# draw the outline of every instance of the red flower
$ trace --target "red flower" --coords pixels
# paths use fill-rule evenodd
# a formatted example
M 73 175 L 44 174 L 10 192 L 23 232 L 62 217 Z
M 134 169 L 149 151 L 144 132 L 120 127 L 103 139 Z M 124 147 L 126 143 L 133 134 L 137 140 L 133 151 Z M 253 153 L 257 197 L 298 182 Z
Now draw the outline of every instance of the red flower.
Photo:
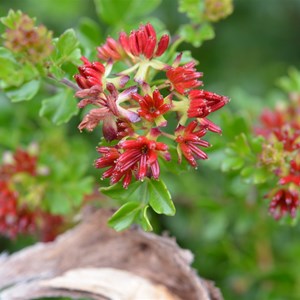
M 0 167 L 0 177 L 3 178 L 9 177 L 17 173 L 27 173 L 31 175 L 32 176 L 36 176 L 37 170 L 37 156 L 33 155 L 32 155 L 27 151 L 25 151 L 21 149 L 17 149 L 13 155 L 12 160 L 12 162 L 6 163 L 5 163 L 1 166 Z
M 152 97 L 148 94 L 144 96 L 144 97 L 136 93 L 133 93 L 132 96 L 133 99 L 139 102 L 140 108 L 138 111 L 139 115 L 143 118 L 150 122 L 152 122 L 167 112 L 171 108 L 171 104 L 169 103 L 170 104 L 165 103 L 163 96 L 160 93 L 158 89 L 156 89 L 153 93 Z M 165 119 L 160 118 L 159 122 L 158 122 L 157 126 L 166 126 L 166 122 L 167 123 Z
M 95 167 L 98 168 L 103 168 L 110 167 L 103 173 L 102 177 L 103 179 L 107 178 L 111 178 L 111 184 L 117 183 L 119 181 L 123 178 L 123 187 L 126 188 L 130 184 L 132 177 L 132 171 L 133 170 L 129 169 L 124 172 L 120 172 L 116 170 L 116 165 L 117 161 L 121 154 L 115 147 L 98 147 L 97 150 L 101 155 L 102 153 L 102 157 L 101 157 L 95 161 Z
M 188 96 L 190 100 L 190 106 L 188 110 L 188 117 L 193 118 L 203 118 L 210 114 L 210 113 L 215 111 L 221 108 L 226 104 L 229 102 L 229 98 L 224 96 L 219 95 L 208 91 L 202 90 L 194 90 L 190 91 Z
M 0 234 L 2 234 L 11 238 L 14 238 L 17 234 L 17 227 L 15 226 L 17 218 L 17 194 L 9 188 L 9 186 L 8 182 L 0 180 Z
M 126 54 L 123 49 L 122 46 L 119 41 L 117 41 L 110 37 L 108 37 L 105 44 L 97 48 L 99 58 L 105 61 L 109 61 L 110 59 L 115 61 L 122 60 Z
M 278 141 L 282 142 L 284 149 L 285 150 L 291 152 L 295 150 L 300 149 L 300 130 L 294 130 L 291 126 L 287 125 L 281 128 L 276 128 L 273 130 L 273 134 L 274 134 Z
M 96 160 L 95 165 L 98 168 L 110 167 L 103 174 L 102 178 L 111 178 L 111 184 L 117 183 L 119 181 L 123 178 L 123 187 L 126 188 L 131 181 L 132 173 L 136 174 L 138 180 L 142 181 L 146 176 L 158 179 L 160 174 L 160 169 L 158 161 L 158 155 L 162 155 L 167 160 L 171 159 L 167 150 L 168 148 L 166 144 L 149 139 L 144 136 L 141 136 L 134 140 L 121 141 L 118 145 L 119 150 L 114 147 L 99 147 L 98 152 L 103 156 Z
M 189 163 L 194 167 L 198 166 L 197 165 L 196 159 L 208 159 L 207 154 L 197 147 L 199 146 L 206 147 L 210 146 L 208 142 L 200 139 L 205 135 L 207 131 L 206 127 L 202 126 L 194 119 L 187 127 L 180 125 L 178 126 L 175 133 L 176 137 L 175 141 L 178 143 L 177 149 L 179 156 L 179 162 L 183 161 L 182 160 L 182 153 Z
M 73 75 L 79 87 L 83 89 L 88 89 L 96 85 L 98 85 L 102 87 L 103 83 L 102 82 L 102 78 L 105 72 L 105 66 L 99 62 L 91 62 L 86 58 L 82 55 L 81 59 L 84 63 L 84 65 L 79 67 L 78 68 L 80 74 Z
M 199 78 L 204 74 L 200 72 L 196 72 L 195 66 L 195 62 L 192 61 L 182 66 L 176 67 L 172 67 L 167 70 L 166 74 L 171 84 L 171 90 L 175 89 L 175 90 L 181 94 L 187 93 L 190 89 L 195 88 L 201 85 L 202 85 L 202 81 L 196 80 Z
M 160 174 L 160 170 L 158 162 L 158 156 L 160 152 L 165 159 L 169 159 L 168 147 L 166 144 L 152 140 L 150 140 L 144 136 L 140 136 L 135 140 L 129 140 L 119 143 L 120 148 L 124 151 L 117 160 L 116 167 L 117 172 L 123 172 L 133 168 L 137 166 L 137 178 L 142 181 L 147 174 L 148 177 L 152 176 L 157 180 Z
M 293 183 L 298 186 L 300 186 L 300 164 L 299 164 L 294 160 L 293 159 L 290 163 L 290 173 L 286 176 L 282 177 L 279 181 L 279 184 L 284 185 L 284 184 Z
M 117 138 L 118 133 L 117 122 L 118 117 L 122 118 L 126 118 L 132 122 L 136 122 L 140 119 L 137 114 L 121 107 L 118 103 L 128 100 L 133 92 L 136 92 L 137 88 L 136 87 L 132 87 L 125 90 L 119 95 L 114 85 L 109 82 L 106 87 L 110 94 L 103 93 L 101 89 L 94 87 L 89 90 L 85 90 L 77 92 L 76 95 L 78 97 L 86 97 L 79 102 L 79 107 L 83 107 L 88 104 L 92 104 L 97 106 L 98 108 L 93 109 L 85 116 L 81 122 L 78 127 L 80 131 L 85 128 L 91 132 L 99 123 L 99 122 L 103 121 L 103 134 L 106 140 L 110 141 Z
M 281 217 L 287 213 L 289 213 L 291 217 L 295 218 L 296 214 L 296 211 L 299 205 L 299 197 L 297 192 L 284 189 L 280 189 L 272 198 L 272 200 L 270 204 L 269 209 L 270 212 L 276 220 L 280 219 Z
M 142 55 L 148 59 L 161 56 L 166 50 L 168 46 L 169 42 L 169 35 L 166 34 L 162 36 L 160 40 L 157 45 L 157 40 L 156 33 L 152 25 L 149 23 L 146 25 L 141 25 L 138 30 L 131 32 L 129 36 L 124 32 L 120 32 L 119 41 L 125 51 L 129 56 L 138 57 Z
M 35 214 L 29 210 L 26 206 L 18 207 L 18 193 L 14 191 L 9 187 L 9 183 L 5 181 L 0 181 L 0 233 L 8 237 L 13 239 L 19 234 L 24 234 L 33 233 L 35 226 Z

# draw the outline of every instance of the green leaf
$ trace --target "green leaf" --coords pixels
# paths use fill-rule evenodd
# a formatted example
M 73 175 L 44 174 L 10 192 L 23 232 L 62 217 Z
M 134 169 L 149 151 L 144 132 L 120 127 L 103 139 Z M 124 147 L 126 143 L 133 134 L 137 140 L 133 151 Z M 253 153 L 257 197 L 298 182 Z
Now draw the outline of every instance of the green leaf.
M 176 210 L 171 198 L 171 196 L 166 186 L 163 181 L 159 180 L 153 180 L 147 179 L 148 183 L 148 187 L 149 203 L 150 205 L 156 213 L 161 214 L 169 215 L 171 216 L 175 214 Z
M 247 136 L 243 133 L 239 134 L 241 135 L 236 136 L 234 142 L 230 144 L 231 149 L 232 149 L 240 156 L 244 157 L 248 157 L 252 154 L 252 150 L 250 147 Z
M 184 157 L 183 158 L 181 163 L 179 163 L 177 158 L 178 156 L 177 149 L 176 151 L 176 146 L 170 145 L 169 150 L 170 156 L 171 154 L 172 159 L 171 161 L 167 161 L 163 159 L 160 159 L 159 164 L 160 162 L 160 166 L 168 172 L 172 173 L 177 175 L 183 172 L 185 172 L 191 169 L 191 167 L 190 165 Z
M 140 203 L 131 201 L 126 203 L 122 206 L 122 207 L 118 209 L 118 211 L 113 214 L 113 216 L 109 219 L 108 224 L 117 231 L 120 231 L 125 229 L 129 227 L 135 220 L 138 215 L 141 208 L 140 207 Z
M 51 57 L 54 64 L 58 65 L 59 66 L 66 62 L 71 62 L 75 64 L 77 64 L 80 62 L 81 52 L 79 48 L 79 42 L 73 29 L 68 29 L 63 33 L 55 43 L 55 50 Z
M 145 231 L 152 231 L 153 229 L 151 224 L 148 218 L 147 214 L 147 210 L 149 207 L 149 205 L 147 205 L 142 209 L 141 214 L 141 219 L 140 221 L 141 225 Z
M 5 17 L 0 18 L 1 23 L 2 23 L 7 27 L 14 30 L 16 23 L 18 23 L 21 18 L 22 14 L 23 14 L 20 10 L 16 11 L 10 9 L 7 16 Z
M 77 102 L 74 97 L 73 91 L 69 89 L 65 89 L 60 92 L 54 96 L 43 100 L 42 102 L 42 106 L 40 110 L 39 115 L 45 117 L 50 120 L 57 125 L 68 122 L 72 116 L 76 115 L 78 112 Z
M 232 170 L 237 170 L 241 168 L 244 164 L 244 160 L 240 157 L 236 156 L 237 157 L 228 157 L 224 158 L 223 162 L 221 166 L 222 171 L 225 172 Z
M 278 80 L 278 85 L 285 91 L 289 93 L 292 92 L 300 92 L 300 71 L 295 68 L 290 68 L 288 72 L 288 76 L 283 77 Z
M 140 189 L 144 182 L 138 181 L 135 182 L 130 184 L 127 189 L 123 189 L 122 183 L 118 183 L 108 187 L 104 187 L 100 188 L 101 193 L 108 196 L 112 198 L 112 199 L 125 201 L 129 199 L 132 201 L 139 201 L 141 200 L 141 196 Z
M 104 22 L 110 25 L 123 24 L 135 22 L 134 21 L 135 18 L 139 18 L 145 15 L 150 13 L 152 11 L 160 4 L 161 0 L 149 0 L 145 1 L 137 0 L 112 0 L 114 1 L 108 0 L 94 0 L 96 7 L 96 11 L 100 19 Z
M 214 30 L 212 26 L 208 23 L 205 23 L 199 26 L 194 26 L 190 24 L 187 24 L 180 27 L 179 34 L 183 37 L 185 41 L 190 43 L 195 47 L 199 47 L 202 45 L 203 41 L 213 39 L 215 36 Z
M 6 96 L 13 102 L 17 102 L 31 100 L 37 93 L 40 87 L 40 80 L 36 79 L 27 82 L 20 87 L 16 87 L 12 88 L 6 90 Z
M 100 45 L 102 37 L 99 24 L 98 24 L 94 21 L 92 19 L 86 18 L 82 18 L 80 21 L 79 26 L 77 32 L 79 40 L 83 46 L 89 48 L 93 48 Z
M 203 0 L 179 0 L 179 6 L 178 8 L 179 12 L 184 13 L 186 13 L 189 18 L 196 23 L 200 23 L 202 20 L 202 16 L 204 12 L 205 6 L 205 4 Z

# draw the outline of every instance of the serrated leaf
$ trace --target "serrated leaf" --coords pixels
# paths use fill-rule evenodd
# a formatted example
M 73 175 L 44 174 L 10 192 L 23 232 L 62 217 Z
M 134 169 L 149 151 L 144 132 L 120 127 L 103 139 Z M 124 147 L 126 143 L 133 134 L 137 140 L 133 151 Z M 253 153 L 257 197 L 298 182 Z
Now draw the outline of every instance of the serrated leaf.
M 129 227 L 135 220 L 138 215 L 141 208 L 140 207 L 140 203 L 131 201 L 126 203 L 122 206 L 122 207 L 118 209 L 118 211 L 113 214 L 113 216 L 109 219 L 108 224 L 117 231 L 120 231 L 125 229 Z
M 52 97 L 42 100 L 42 106 L 40 110 L 39 115 L 45 117 L 50 120 L 57 125 L 68 122 L 72 116 L 76 115 L 78 112 L 77 102 L 74 97 L 73 91 L 69 89 L 64 89 L 59 93 Z
M 156 213 L 161 214 L 170 215 L 170 216 L 174 215 L 176 211 L 170 194 L 166 186 L 163 181 L 159 180 L 147 180 L 148 182 L 148 187 L 149 203 L 152 208 Z
M 215 33 L 213 27 L 209 23 L 205 23 L 199 26 L 194 26 L 191 24 L 187 24 L 180 27 L 179 33 L 184 39 L 186 41 L 190 43 L 195 47 L 200 47 L 205 40 L 209 40 L 214 38 L 215 37 Z
M 11 88 L 6 90 L 6 96 L 13 102 L 27 101 L 32 99 L 37 93 L 40 87 L 40 80 L 36 79 L 30 81 L 23 84 L 22 86 L 18 87 Z
M 71 62 L 77 64 L 80 62 L 81 52 L 79 48 L 79 42 L 73 29 L 68 29 L 63 33 L 55 43 L 55 50 L 52 56 L 51 56 L 53 63 L 59 66 L 66 62 Z
M 130 23 L 134 22 L 134 19 L 148 14 L 156 8 L 160 4 L 161 0 L 151 0 L 146 1 L 136 0 L 126 0 L 128 1 L 120 0 L 113 0 L 115 1 L 107 0 L 94 0 L 96 8 L 97 13 L 100 19 L 104 22 L 111 25 L 122 24 Z

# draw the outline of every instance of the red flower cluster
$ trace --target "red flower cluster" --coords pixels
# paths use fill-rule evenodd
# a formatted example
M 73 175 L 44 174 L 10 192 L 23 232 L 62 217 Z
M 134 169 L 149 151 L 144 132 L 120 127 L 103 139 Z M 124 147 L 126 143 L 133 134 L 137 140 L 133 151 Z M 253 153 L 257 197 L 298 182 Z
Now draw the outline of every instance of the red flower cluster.
M 300 97 L 292 98 L 289 105 L 285 107 L 277 108 L 273 111 L 269 110 L 264 111 L 261 116 L 261 122 L 263 126 L 255 129 L 256 133 L 265 137 L 267 145 L 271 145 L 273 150 L 272 156 L 262 152 L 262 163 L 267 163 L 275 175 L 278 179 L 278 185 L 269 192 L 265 197 L 271 199 L 269 210 L 275 219 L 279 219 L 288 213 L 292 217 L 296 216 L 297 210 L 300 204 L 299 200 L 300 174 L 300 122 L 299 118 L 300 108 Z M 281 145 L 281 147 L 275 147 L 275 145 Z M 264 157 L 268 157 L 267 161 Z
M 32 155 L 28 152 L 21 149 L 17 149 L 13 156 L 8 159 L 0 167 L 0 234 L 13 239 L 19 234 L 38 234 L 41 241 L 49 241 L 54 239 L 58 232 L 59 227 L 63 224 L 63 220 L 61 216 L 52 215 L 39 209 L 40 208 L 34 209 L 24 202 L 17 189 L 17 185 L 22 179 L 21 174 L 25 174 L 28 176 L 33 177 L 37 176 L 37 156 Z
M 199 147 L 209 147 L 208 142 L 202 139 L 208 131 L 220 133 L 221 129 L 209 120 L 207 116 L 221 108 L 230 101 L 227 97 L 197 88 L 203 84 L 199 79 L 203 74 L 195 69 L 196 62 L 192 61 L 180 66 L 182 54 L 178 55 L 174 62 L 169 64 L 156 59 L 167 51 L 170 38 L 165 33 L 157 43 L 157 35 L 152 25 L 148 23 L 127 35 L 125 32 L 121 32 L 117 41 L 109 37 L 103 45 L 97 48 L 99 57 L 103 62 L 90 62 L 83 57 L 84 65 L 79 67 L 79 74 L 74 75 L 80 89 L 75 95 L 82 99 L 79 103 L 80 108 L 90 105 L 94 106 L 79 125 L 79 129 L 94 130 L 97 125 L 102 124 L 103 137 L 113 144 L 97 147 L 101 157 L 95 161 L 96 168 L 108 168 L 103 174 L 102 178 L 110 178 L 111 185 L 122 180 L 125 188 L 132 182 L 133 175 L 138 180 L 142 180 L 146 177 L 152 177 L 157 180 L 160 174 L 159 157 L 167 160 L 171 159 L 168 149 L 170 145 L 177 145 L 178 156 L 177 160 L 182 161 L 182 155 L 193 167 L 197 167 L 197 159 L 206 159 L 207 155 Z M 118 64 L 118 72 L 116 77 L 107 79 L 107 69 L 111 70 Z M 171 134 L 168 126 L 168 120 L 172 117 L 177 121 L 177 127 Z M 152 77 L 154 72 L 160 72 L 160 85 L 153 84 Z M 135 82 L 134 86 L 124 88 L 127 82 Z M 124 68 L 124 63 L 130 66 L 119 73 L 120 68 Z M 164 142 L 159 141 L 163 136 Z

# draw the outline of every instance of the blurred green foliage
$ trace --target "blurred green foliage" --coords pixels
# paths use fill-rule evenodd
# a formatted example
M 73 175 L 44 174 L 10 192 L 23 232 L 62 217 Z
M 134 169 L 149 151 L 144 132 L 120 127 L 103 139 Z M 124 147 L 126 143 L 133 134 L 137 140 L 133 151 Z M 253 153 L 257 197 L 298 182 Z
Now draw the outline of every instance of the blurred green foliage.
M 214 280 L 226 299 L 245 299 L 296 300 L 300 298 L 300 259 L 299 226 L 291 227 L 281 226 L 268 215 L 268 202 L 261 197 L 267 191 L 263 184 L 259 188 L 245 183 L 238 171 L 231 173 L 222 173 L 220 167 L 224 158 L 223 151 L 238 135 L 242 145 L 246 141 L 242 133 L 248 130 L 247 126 L 256 124 L 258 114 L 263 107 L 273 105 L 283 94 L 274 87 L 275 81 L 287 72 L 287 68 L 292 65 L 300 68 L 300 41 L 299 36 L 300 4 L 298 0 L 249 1 L 235 0 L 234 5 L 234 13 L 228 18 L 214 25 L 216 36 L 213 40 L 204 42 L 200 48 L 195 48 L 187 43 L 181 45 L 181 50 L 191 50 L 192 54 L 200 63 L 200 71 L 204 72 L 205 88 L 229 95 L 232 101 L 220 117 L 214 121 L 223 128 L 223 136 L 218 138 L 210 137 L 213 145 L 209 154 L 210 159 L 201 163 L 197 171 L 177 175 L 170 172 L 163 178 L 174 195 L 177 211 L 175 217 L 154 218 L 157 230 L 167 230 L 176 237 L 181 246 L 191 249 L 195 255 L 194 266 L 202 276 Z M 80 43 L 86 47 L 93 47 L 103 42 L 107 34 L 113 34 L 120 28 L 128 29 L 137 24 L 156 18 L 156 26 L 165 26 L 172 34 L 176 32 L 181 24 L 188 23 L 188 16 L 178 13 L 178 3 L 172 0 L 156 1 L 149 1 L 150 8 L 157 8 L 148 16 L 147 5 L 143 7 L 143 16 L 135 15 L 129 8 L 125 13 L 126 19 L 122 17 L 123 12 L 113 8 L 114 1 L 96 1 L 96 7 L 92 0 L 44 0 L 38 2 L 34 0 L 1 0 L 0 5 L 0 16 L 6 15 L 9 9 L 19 9 L 32 16 L 36 16 L 38 23 L 43 23 L 58 36 L 71 27 L 75 27 Z M 26 144 L 33 138 L 27 134 L 34 132 L 37 140 L 45 140 L 41 128 L 57 135 L 60 129 L 51 129 L 53 125 L 43 118 L 42 124 L 36 124 L 36 116 L 41 107 L 39 101 L 32 101 L 29 111 L 24 103 L 10 103 L 1 93 L 0 98 L 1 150 L 13 147 L 16 143 Z M 77 116 L 63 129 L 83 147 L 76 160 L 80 164 L 92 162 L 95 156 L 93 140 L 97 134 L 93 133 L 84 138 L 76 132 Z M 66 121 L 66 116 L 52 114 L 46 98 L 43 103 L 41 115 L 60 123 Z M 28 239 L 15 244 L 2 239 L 0 250 L 15 251 L 28 243 Z M 113 12 L 112 18 L 108 18 L 102 11 L 104 3 Z M 132 5 L 137 9 L 143 0 L 131 0 Z M 95 54 L 94 49 L 82 49 L 85 55 Z M 118 28 L 113 29 L 108 25 L 116 23 Z M 95 172 L 90 167 L 89 174 Z M 95 35 L 99 42 L 95 43 Z M 281 80 L 281 86 L 286 84 Z

